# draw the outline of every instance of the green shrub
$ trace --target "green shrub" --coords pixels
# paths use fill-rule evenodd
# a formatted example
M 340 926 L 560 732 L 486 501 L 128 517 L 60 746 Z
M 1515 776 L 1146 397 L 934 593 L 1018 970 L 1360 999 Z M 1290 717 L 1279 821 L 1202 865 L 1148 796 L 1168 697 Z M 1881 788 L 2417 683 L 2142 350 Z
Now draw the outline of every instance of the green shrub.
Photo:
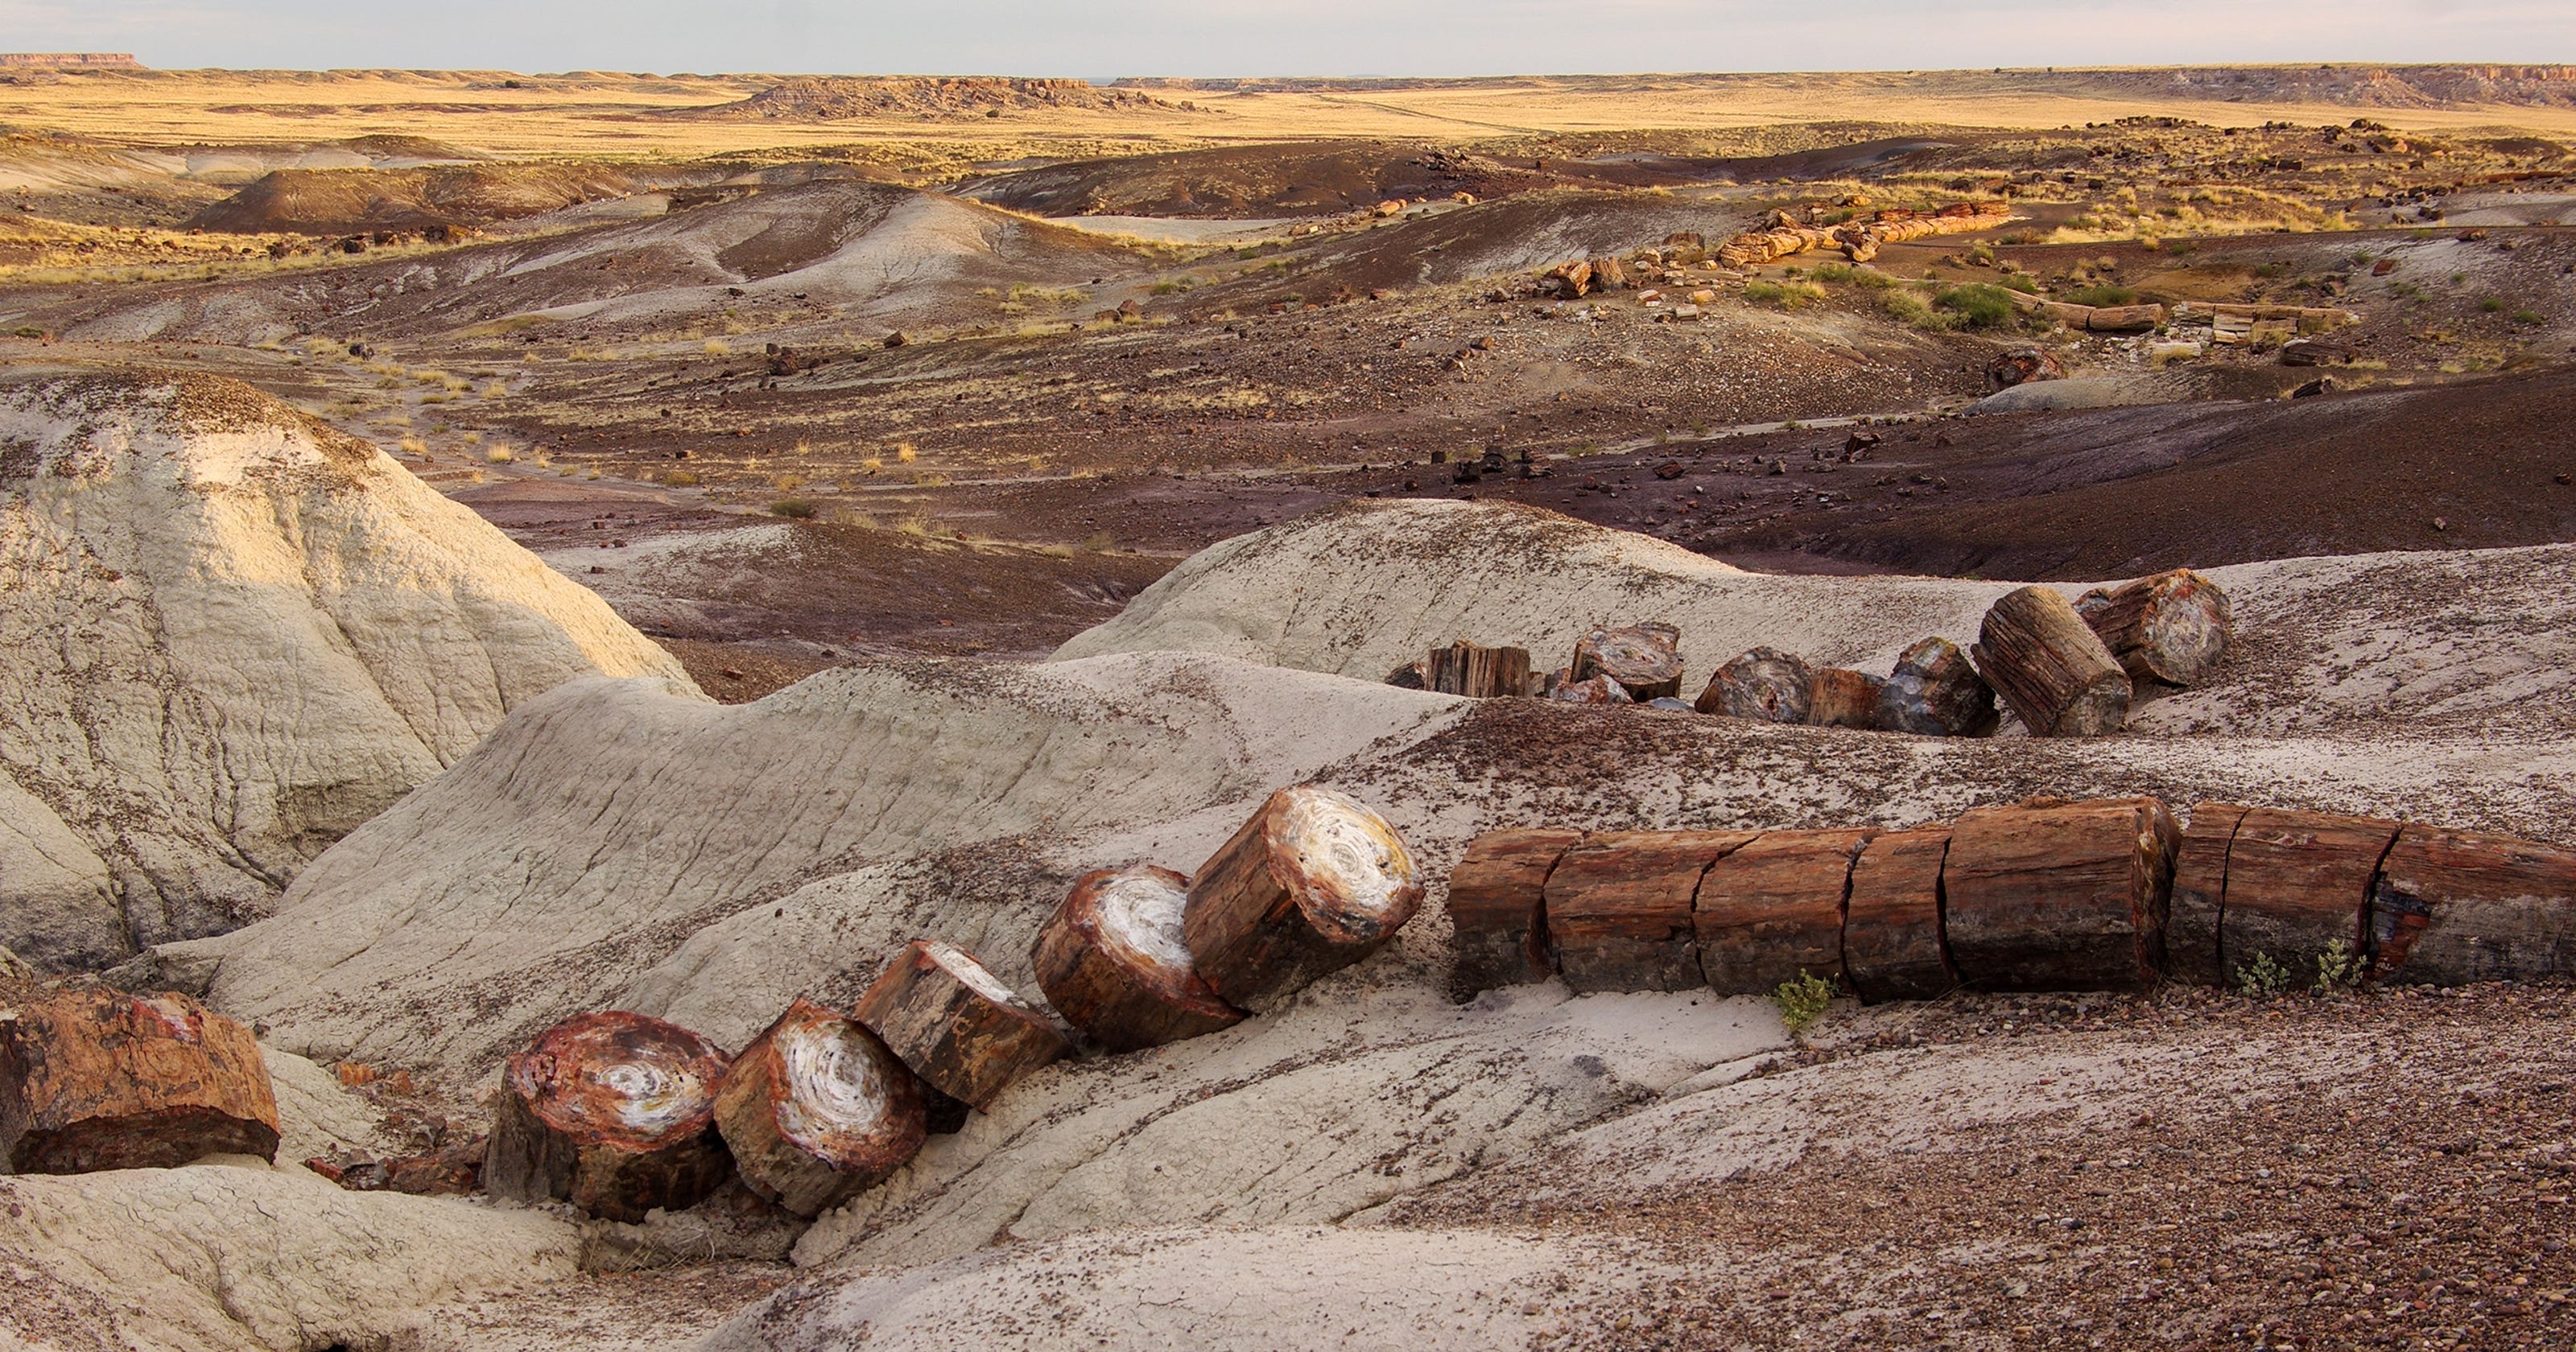
M 814 517 L 817 510 L 815 504 L 806 499 L 790 497 L 778 500 L 770 504 L 769 510 L 773 515 L 790 519 L 802 520 Z
M 2266 952 L 2257 952 L 2251 962 L 2237 967 L 2236 976 L 2240 993 L 2250 997 L 2278 995 L 2289 988 L 2290 978 L 2289 972 Z
M 2482 312 L 2490 314 L 2501 313 L 2504 308 L 2504 301 L 2491 297 L 2481 301 L 2480 307 Z
M 2036 279 L 2024 273 L 2010 273 L 2003 276 L 1997 284 L 2006 289 L 2024 294 L 2038 294 L 2040 288 Z
M 2135 304 L 2138 294 L 2130 287 L 2104 283 L 2080 288 L 2070 293 L 2067 299 L 2074 304 L 2099 307 L 2115 307 Z
M 2008 293 L 2002 287 L 1981 283 L 1942 288 L 1935 298 L 1936 305 L 1957 315 L 1961 323 L 1970 328 L 1994 328 L 2009 325 L 2016 314 Z
M 1894 320 L 1914 327 L 1933 330 L 1949 329 L 1956 326 L 1956 317 L 1938 310 L 1918 291 L 1911 289 L 1893 289 L 1882 293 L 1880 300 L 1882 310 Z
M 1781 984 L 1771 997 L 1780 1014 L 1783 1024 L 1793 1036 L 1800 1034 L 1819 1020 L 1829 1007 L 1834 994 L 1833 983 L 1802 970 L 1798 978 Z
M 693 487 L 698 485 L 701 481 L 699 476 L 693 472 L 684 470 L 671 470 L 663 476 L 662 482 L 668 487 Z
M 1756 304 L 1775 305 L 1784 309 L 1795 309 L 1825 298 L 1826 293 L 1823 287 L 1813 282 L 1799 281 L 1776 283 L 1759 280 L 1746 282 L 1744 293 L 1746 300 Z
M 2344 940 L 2335 939 L 2317 957 L 2317 977 L 2313 988 L 2316 994 L 2329 995 L 2358 987 L 2363 967 L 2362 959 Z
M 2514 312 L 2510 317 L 2514 323 L 2536 326 L 2544 324 L 2546 321 L 2543 315 L 2535 311 L 2526 309 Z

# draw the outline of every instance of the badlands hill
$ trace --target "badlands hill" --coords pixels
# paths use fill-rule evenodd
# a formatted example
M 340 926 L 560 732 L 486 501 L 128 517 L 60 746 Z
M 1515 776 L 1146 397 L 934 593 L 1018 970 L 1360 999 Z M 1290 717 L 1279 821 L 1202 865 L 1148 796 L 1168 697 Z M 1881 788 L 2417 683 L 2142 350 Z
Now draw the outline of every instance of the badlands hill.
M 682 701 L 696 695 L 678 665 L 599 602 L 375 450 L 233 381 L 141 373 L 21 370 L 0 387 L 0 644 L 12 655 L 0 674 L 0 943 L 43 967 L 101 966 L 154 942 L 218 932 L 260 916 L 308 862 L 345 834 L 466 754 L 515 707 L 570 678 L 603 675 L 654 678 Z

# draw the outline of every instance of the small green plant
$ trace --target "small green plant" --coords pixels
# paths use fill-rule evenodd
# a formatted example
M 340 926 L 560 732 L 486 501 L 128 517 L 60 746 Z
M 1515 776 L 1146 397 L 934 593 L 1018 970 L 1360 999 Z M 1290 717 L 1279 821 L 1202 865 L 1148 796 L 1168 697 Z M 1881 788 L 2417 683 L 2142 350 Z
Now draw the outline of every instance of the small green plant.
M 2488 314 L 2500 313 L 2504 310 L 2505 304 L 2501 299 L 2490 297 L 2481 301 L 2480 306 L 2481 311 Z
M 2070 293 L 2067 299 L 2074 304 L 2096 307 L 2117 307 L 2135 304 L 2137 296 L 2135 290 L 2129 287 L 2106 283 L 2082 287 Z
M 700 483 L 700 476 L 691 471 L 681 470 L 671 470 L 663 476 L 662 482 L 668 487 L 694 487 Z
M 2026 294 L 2037 294 L 2040 288 L 2036 279 L 2025 273 L 2012 273 L 2002 277 L 1998 284 L 2005 289 Z
M 2526 309 L 2515 311 L 2510 317 L 2512 321 L 2519 324 L 2536 326 L 2544 324 L 2546 321 L 2543 315 L 2535 311 Z
M 817 512 L 815 504 L 807 499 L 791 497 L 778 500 L 770 504 L 769 511 L 775 516 L 797 520 L 813 519 Z
M 1784 309 L 1795 309 L 1825 298 L 1826 292 L 1821 285 L 1808 281 L 1795 281 L 1776 283 L 1756 279 L 1745 284 L 1744 295 L 1747 301 L 1756 304 L 1774 305 Z
M 1796 979 L 1782 983 L 1773 993 L 1771 997 L 1780 1014 L 1783 1024 L 1793 1036 L 1801 1034 L 1819 1020 L 1828 1009 L 1834 994 L 1833 983 L 1802 970 Z
M 2288 989 L 2290 982 L 2289 972 L 2266 952 L 2257 952 L 2249 963 L 2238 966 L 2236 976 L 2240 993 L 2250 997 L 2265 997 L 2277 995 Z
M 2008 325 L 2013 318 L 2014 308 L 2006 290 L 1989 284 L 1974 283 L 1942 289 L 1935 297 L 1935 305 L 1956 314 L 1960 322 L 1970 328 L 1993 328 Z
M 2361 957 L 2341 938 L 2330 942 L 2317 958 L 2317 975 L 2313 990 L 2321 996 L 2352 990 L 2359 985 L 2363 965 Z

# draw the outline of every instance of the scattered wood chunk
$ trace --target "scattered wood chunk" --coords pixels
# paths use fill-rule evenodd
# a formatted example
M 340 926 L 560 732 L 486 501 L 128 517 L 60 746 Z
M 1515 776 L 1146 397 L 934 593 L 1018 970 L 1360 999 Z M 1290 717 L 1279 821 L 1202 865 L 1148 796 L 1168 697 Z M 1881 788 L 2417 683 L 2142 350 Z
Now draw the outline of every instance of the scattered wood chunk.
M 2303 985 L 2315 980 L 2318 958 L 2337 940 L 2356 965 L 2365 951 L 2365 924 L 2372 885 L 2401 825 L 2394 821 L 2257 807 L 2241 817 L 2227 855 L 2219 953 L 2222 972 L 2229 976 L 2264 953 Z
M 1810 725 L 1865 729 L 1875 726 L 1878 704 L 1885 682 L 1882 678 L 1858 671 L 1836 668 L 1817 668 L 1812 673 L 1806 720 Z
M 2222 656 L 2233 634 L 2227 594 L 2211 580 L 2189 569 L 2174 569 L 2112 588 L 2089 591 L 2077 604 L 2078 613 L 2133 681 L 2150 680 L 2187 688 L 2206 679 Z
M 984 1112 L 1009 1083 L 1063 1055 L 1070 1048 L 1061 1034 L 965 950 L 940 941 L 916 941 L 906 946 L 859 1000 L 851 1016 L 877 1036 L 910 1070 L 935 1089 Z
M 594 1217 L 633 1222 L 655 1209 L 684 1210 L 728 1179 L 732 1164 L 713 1121 L 714 1096 L 728 1063 L 716 1046 L 687 1029 L 628 1011 L 580 1014 L 546 1031 L 506 1064 L 483 1174 L 492 1196 L 516 1201 L 566 1200 Z
M 2248 807 L 2205 801 L 2192 807 L 2190 821 L 2180 834 L 2166 930 L 2166 966 L 2172 978 L 2210 985 L 2225 985 L 2229 974 L 2221 953 L 2222 921 L 2230 846 Z
M 1544 698 L 1552 701 L 1596 705 L 1623 705 L 1635 702 L 1626 689 L 1605 674 L 1578 681 L 1570 679 L 1554 681 L 1545 689 Z
M 1606 677 L 1620 685 L 1634 702 L 1678 695 L 1684 665 L 1677 649 L 1679 629 L 1666 624 L 1648 622 L 1626 627 L 1594 629 L 1576 643 L 1571 668 L 1573 679 L 1578 682 L 1596 677 Z
M 1411 918 L 1424 895 L 1414 858 L 1392 826 L 1373 810 L 1334 790 L 1303 784 L 1278 790 L 1194 876 L 1184 917 L 1184 932 L 1201 976 L 1220 998 L 1241 1009 L 1266 1013 L 1315 980 L 1357 962 L 1376 950 Z
M 1882 730 L 1937 736 L 1983 736 L 1999 722 L 1994 693 L 1963 651 L 1945 638 L 1927 637 L 1908 648 L 1900 657 L 1892 674 L 1881 688 L 1874 725 Z
M 1486 989 L 1545 981 L 1557 972 L 1543 903 L 1546 882 L 1562 857 L 1583 839 L 1583 832 L 1556 827 L 1491 831 L 1472 839 L 1450 878 L 1446 905 L 1454 927 L 1454 990 L 1462 996 Z
M 915 1077 L 874 1034 L 856 1021 L 801 998 L 732 1061 L 714 1099 L 714 1119 L 745 1185 L 797 1216 L 812 1217 L 881 1182 L 916 1153 L 927 1135 L 922 1103 Z
M 2373 975 L 2380 980 L 2445 985 L 2504 979 L 2531 979 L 2576 974 L 2576 852 L 2491 833 L 2430 827 L 2409 823 L 2398 834 L 2383 863 L 2370 906 Z
M 1798 657 L 1765 646 L 1754 648 L 1719 667 L 1694 704 L 1701 713 L 1780 723 L 1806 723 L 1814 678 L 1808 666 Z
M 1190 880 L 1169 869 L 1139 864 L 1088 873 L 1079 878 L 1041 933 L 1032 956 L 1040 987 L 1058 1013 L 1104 1047 L 1123 1053 L 1218 1031 L 1243 1019 L 1243 1013 L 1222 1001 L 1198 974 L 1183 928 Z
M 1991 990 L 2145 990 L 2156 981 L 2162 958 L 2162 934 L 2179 831 L 2164 805 L 2149 797 L 2064 804 L 2050 803 L 1972 810 L 1955 822 L 1943 873 L 1946 937 L 1953 960 L 1966 983 Z
M 1576 992 L 1689 990 L 1705 983 L 1696 952 L 1692 906 L 1702 877 L 1711 865 L 1755 839 L 1758 833 L 1735 831 L 1598 833 L 1567 850 L 1543 886 L 1546 920 L 1565 984 Z
M 1693 930 L 1701 972 L 1707 984 L 1720 994 L 1768 994 L 1805 973 L 1842 985 L 1844 912 L 1853 860 L 1873 830 L 1769 831 L 1714 862 L 1702 876 L 1694 896 Z
M 1959 986 L 1959 976 L 1949 957 L 1943 933 L 1941 873 L 1951 837 L 1948 826 L 1929 826 L 1910 831 L 1880 834 L 1867 841 L 1853 863 L 1842 935 L 1843 966 L 1854 993 L 1867 1002 L 1936 998 Z
M 2126 719 L 2133 689 L 2128 674 L 2060 592 L 2048 586 L 2025 586 L 1997 599 L 1983 620 L 1979 642 L 1971 650 L 1976 668 L 2035 737 L 2092 736 L 2117 731 Z
M 1435 692 L 1478 698 L 1514 697 L 1528 694 L 1531 684 L 1531 657 L 1527 649 L 1515 647 L 1484 647 L 1460 640 L 1445 648 L 1431 649 L 1423 665 L 1425 688 Z
M 176 1167 L 210 1154 L 245 1154 L 273 1160 L 279 1140 L 278 1110 L 266 1067 L 251 1031 L 180 994 L 137 995 L 106 989 L 67 990 L 29 1003 L 0 1022 L 0 1161 L 9 1173 L 72 1174 L 114 1169 Z
M 489 1137 L 478 1133 L 457 1137 L 428 1152 L 379 1160 L 368 1156 L 318 1157 L 304 1160 L 305 1166 L 348 1191 L 385 1191 L 424 1196 L 468 1196 L 479 1188 Z
M 1417 661 L 1403 664 L 1393 669 L 1384 683 L 1400 688 L 1420 690 L 1429 688 L 1425 663 Z

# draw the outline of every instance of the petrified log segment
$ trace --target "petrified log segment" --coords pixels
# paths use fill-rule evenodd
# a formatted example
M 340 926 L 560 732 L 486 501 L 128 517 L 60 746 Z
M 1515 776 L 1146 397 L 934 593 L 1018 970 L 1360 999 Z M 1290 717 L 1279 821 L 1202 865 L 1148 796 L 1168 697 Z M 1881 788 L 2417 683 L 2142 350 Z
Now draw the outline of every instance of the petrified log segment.
M 1131 1051 L 1210 1033 L 1239 1022 L 1245 1015 L 1219 998 L 1197 972 L 1183 929 L 1189 880 L 1173 870 L 1140 864 L 1119 869 L 1094 871 L 1079 878 L 1040 935 L 1032 955 L 1040 987 L 1059 1014 L 1112 1051 Z
M 1971 651 L 1978 670 L 2035 737 L 2090 736 L 2116 731 L 2125 720 L 2133 692 L 2129 676 L 2063 595 L 2051 588 L 2033 585 L 2020 588 L 1997 600 L 1984 618 L 1979 641 Z
M 719 1049 L 694 1032 L 639 1014 L 615 1011 L 578 1015 L 550 1029 L 507 1063 L 483 1170 L 487 1189 L 496 1197 L 524 1201 L 564 1199 L 595 1217 L 635 1223 L 656 1207 L 677 1210 L 690 1206 L 726 1181 L 732 1164 L 713 1122 L 714 1096 L 728 1064 Z
M 1993 729 L 1998 720 L 1994 694 L 1965 652 L 1946 639 L 1929 636 L 1906 649 L 1880 691 L 1875 726 L 1883 730 L 1938 736 L 1981 736 Z
M 1413 857 L 1392 826 L 1374 811 L 1339 793 L 1313 785 L 1279 789 L 1198 872 L 1190 889 L 1183 930 L 1201 976 L 1219 997 L 1240 1008 L 1262 1013 L 1318 978 L 1365 958 L 1411 918 L 1423 895 Z
M 2209 579 L 2189 569 L 2176 569 L 2111 588 L 2090 590 L 2077 604 L 2078 613 L 2133 680 L 2151 680 L 2188 687 L 2208 678 L 2232 637 L 2231 609 L 2225 592 Z
M 801 998 L 733 1060 L 715 1097 L 714 1119 L 746 1186 L 791 1212 L 809 1218 L 878 1183 L 917 1152 L 927 1135 L 921 1097 L 915 1077 L 874 1034 L 852 1019 Z
M 1557 973 L 1543 901 L 1546 883 L 1562 857 L 1584 837 L 1572 829 L 1535 828 L 1494 831 L 1476 837 L 1450 876 L 1447 906 L 1454 928 L 1453 946 L 1456 956 L 1453 985 L 1462 994 L 1505 986 L 1542 982 Z
M 2239 825 L 2249 808 L 2205 801 L 2192 807 L 2189 823 L 2180 834 L 2166 928 L 2166 965 L 2173 978 L 2211 985 L 2225 985 L 2229 974 L 2221 955 L 2222 918 L 2229 863 L 2229 849 Z
M 2366 949 L 2365 921 L 2372 885 L 2401 824 L 2388 820 L 2258 808 L 2244 814 L 2228 850 L 2219 952 L 2221 971 L 2227 975 L 2265 953 L 2301 982 L 2318 971 L 2316 959 L 2338 939 L 2356 960 Z
M 1577 682 L 1603 675 L 1621 686 L 1634 702 L 1678 695 L 1683 667 L 1677 648 L 1679 629 L 1666 624 L 1650 622 L 1626 627 L 1591 630 L 1575 644 L 1571 672 Z
M 1546 689 L 1543 697 L 1551 701 L 1595 705 L 1622 705 L 1635 703 L 1625 688 L 1607 676 L 1597 676 L 1579 681 L 1570 679 L 1566 670 L 1557 674 L 1566 678 L 1554 681 Z
M 213 1153 L 250 1154 L 273 1160 L 279 1140 L 278 1111 L 265 1065 L 251 1032 L 180 994 L 137 995 L 111 990 L 75 990 L 31 1003 L 0 1024 L 0 1158 L 12 1173 L 69 1174 L 111 1169 L 173 1167 Z
M 1820 668 L 1813 671 L 1806 720 L 1811 725 L 1853 728 L 1869 728 L 1875 726 L 1878 704 L 1885 681 L 1881 678 L 1858 671 L 1835 668 Z
M 1694 898 L 1693 929 L 1703 978 L 1719 994 L 1767 994 L 1806 973 L 1839 985 L 1843 975 L 1844 910 L 1853 858 L 1874 833 L 1867 830 L 1769 831 L 1715 862 L 1703 875 Z
M 1543 887 L 1547 925 L 1565 984 L 1575 991 L 1675 991 L 1697 988 L 1705 982 L 1696 953 L 1692 907 L 1701 879 L 1711 865 L 1757 838 L 1753 832 L 1686 831 L 1599 833 L 1566 851 Z
M 901 952 L 859 1000 L 851 1015 L 879 1038 L 912 1071 L 932 1087 L 980 1111 L 987 1109 L 1003 1088 L 1021 1076 L 1062 1056 L 1069 1048 L 1061 1034 L 965 950 L 940 941 L 914 941 Z
M 2155 983 L 2162 955 L 2162 932 L 2179 832 L 2169 812 L 2153 798 L 2137 798 L 2066 804 L 2037 804 L 1971 811 L 1955 823 L 1943 873 L 1945 928 L 1951 955 L 1966 983 L 1994 990 L 2142 990 Z
M 2372 973 L 2379 979 L 2443 985 L 2576 974 L 2576 853 L 2496 834 L 2407 824 L 2383 861 L 2371 903 Z
M 1719 667 L 1695 703 L 1698 712 L 1780 723 L 1806 723 L 1814 677 L 1809 667 L 1798 657 L 1765 646 L 1752 649 Z
M 304 1160 L 304 1166 L 349 1191 L 385 1191 L 424 1196 L 468 1196 L 478 1189 L 488 1145 L 488 1136 L 477 1133 L 457 1136 L 429 1152 L 380 1160 L 365 1156 L 317 1157 Z
M 1935 998 L 1959 986 L 1959 979 L 1943 938 L 1941 874 L 1952 834 L 1947 826 L 1936 826 L 1879 835 L 1869 840 L 1853 863 L 1842 934 L 1843 967 L 1855 994 L 1867 1002 Z
M 1425 687 L 1431 691 L 1483 699 L 1523 695 L 1529 692 L 1532 668 L 1529 650 L 1516 647 L 1485 647 L 1462 641 L 1430 650 L 1423 664 Z

